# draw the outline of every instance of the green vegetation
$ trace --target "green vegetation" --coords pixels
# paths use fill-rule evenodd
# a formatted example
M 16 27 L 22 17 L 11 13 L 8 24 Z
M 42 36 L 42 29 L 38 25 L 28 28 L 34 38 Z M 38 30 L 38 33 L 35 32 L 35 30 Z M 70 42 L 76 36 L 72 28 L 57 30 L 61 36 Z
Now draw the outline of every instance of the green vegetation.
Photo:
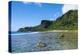
M 60 39 L 59 42 L 60 40 L 64 48 L 70 49 L 74 49 L 78 48 L 78 31 L 76 32 L 60 32 L 61 36 L 60 34 L 59 38 Z M 69 47 L 66 47 L 67 46 Z
M 17 31 L 22 32 L 36 31 L 42 31 L 55 30 L 77 30 L 78 28 L 78 10 L 69 10 L 68 12 L 63 15 L 59 17 L 54 21 L 46 20 L 42 20 L 40 25 L 39 25 L 32 27 L 27 27 L 21 28 Z

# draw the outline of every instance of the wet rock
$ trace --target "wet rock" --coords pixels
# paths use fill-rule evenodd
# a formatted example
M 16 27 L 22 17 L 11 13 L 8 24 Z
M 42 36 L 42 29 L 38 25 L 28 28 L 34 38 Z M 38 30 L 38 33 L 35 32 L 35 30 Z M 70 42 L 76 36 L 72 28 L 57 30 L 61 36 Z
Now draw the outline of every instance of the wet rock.
M 47 46 L 46 43 L 40 42 L 38 44 L 37 42 L 37 47 L 42 48 Z
M 64 34 L 61 34 L 60 37 L 60 39 L 64 38 Z

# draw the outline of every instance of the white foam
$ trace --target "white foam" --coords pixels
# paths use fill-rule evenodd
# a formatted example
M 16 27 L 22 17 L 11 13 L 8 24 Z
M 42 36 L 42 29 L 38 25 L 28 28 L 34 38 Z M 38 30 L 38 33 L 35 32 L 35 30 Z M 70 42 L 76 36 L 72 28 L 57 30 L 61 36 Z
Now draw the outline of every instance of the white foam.
M 14 33 L 10 35 L 20 35 L 31 34 L 36 34 L 41 32 L 26 32 L 24 33 Z

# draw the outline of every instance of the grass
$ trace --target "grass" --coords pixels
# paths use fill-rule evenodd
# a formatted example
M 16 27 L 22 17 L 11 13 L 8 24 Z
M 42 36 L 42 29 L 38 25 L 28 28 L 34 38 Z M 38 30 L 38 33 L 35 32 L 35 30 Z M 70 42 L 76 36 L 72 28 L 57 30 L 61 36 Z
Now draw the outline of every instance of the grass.
M 60 35 L 60 38 L 59 38 L 61 42 L 63 42 L 63 44 L 69 45 L 69 48 L 73 49 L 78 48 L 78 32 L 62 32 L 60 33 L 61 35 Z M 63 45 L 63 47 L 66 47 Z M 68 42 L 66 43 L 66 42 Z M 69 43 L 67 44 L 67 43 Z

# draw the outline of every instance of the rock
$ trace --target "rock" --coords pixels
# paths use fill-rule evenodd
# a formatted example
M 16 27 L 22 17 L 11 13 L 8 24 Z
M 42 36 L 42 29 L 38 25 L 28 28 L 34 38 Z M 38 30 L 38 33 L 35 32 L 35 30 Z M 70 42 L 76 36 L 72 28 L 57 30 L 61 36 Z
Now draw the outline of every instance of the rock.
M 37 47 L 41 48 L 46 47 L 46 44 L 42 42 L 39 42 L 37 45 Z
M 64 34 L 61 34 L 60 37 L 60 39 L 64 37 Z

